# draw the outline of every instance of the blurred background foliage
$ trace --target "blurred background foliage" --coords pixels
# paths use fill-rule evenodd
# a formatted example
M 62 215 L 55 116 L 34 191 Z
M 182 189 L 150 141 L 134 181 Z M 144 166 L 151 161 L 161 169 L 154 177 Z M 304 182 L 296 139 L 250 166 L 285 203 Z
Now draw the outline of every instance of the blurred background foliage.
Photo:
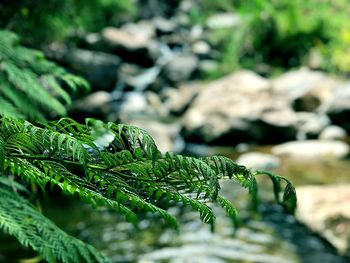
M 87 32 L 101 29 L 104 25 L 118 25 L 123 21 L 123 17 L 132 17 L 135 12 L 135 7 L 130 0 L 117 1 L 113 0 L 91 0 L 87 1 L 79 0 L 45 0 L 35 1 L 27 0 L 19 1 L 5 0 L 0 3 L 0 27 L 13 31 L 21 35 L 23 42 L 29 45 L 38 47 L 53 41 L 63 41 L 70 37 L 83 34 Z
M 345 0 L 328 1 L 324 0 L 297 0 L 293 1 L 283 0 L 269 0 L 233 1 L 220 0 L 216 1 L 202 0 L 191 12 L 192 22 L 204 24 L 207 17 L 218 12 L 236 12 L 241 16 L 243 25 L 236 28 L 225 29 L 212 32 L 211 37 L 223 52 L 220 61 L 220 66 L 214 73 L 214 77 L 228 73 L 239 67 L 254 69 L 263 73 L 266 65 L 272 66 L 280 70 L 296 67 L 307 63 L 310 55 L 316 53 L 324 57 L 327 62 L 322 64 L 322 69 L 338 73 L 347 73 L 350 68 L 349 46 L 350 40 L 350 33 L 348 16 L 350 9 L 349 2 Z
M 240 67 L 254 69 L 262 74 L 271 72 L 267 69 L 271 66 L 278 71 L 306 64 L 313 53 L 323 56 L 326 62 L 322 64 L 322 69 L 337 73 L 347 73 L 350 68 L 349 46 L 350 42 L 350 31 L 348 15 L 350 11 L 348 0 L 255 0 L 246 1 L 240 0 L 198 0 L 190 12 L 191 23 L 205 25 L 208 17 L 218 12 L 236 12 L 240 15 L 241 21 L 239 26 L 210 31 L 210 38 L 222 52 L 220 56 L 220 67 L 207 77 L 215 78 L 228 73 Z M 137 14 L 136 1 L 128 0 L 123 1 L 107 0 L 76 1 L 72 0 L 17 1 L 5 0 L 0 5 L 0 27 L 13 31 L 21 35 L 24 43 L 31 46 L 40 46 L 55 41 L 61 41 L 93 31 L 97 31 L 107 25 L 119 26 L 123 21 L 133 19 Z

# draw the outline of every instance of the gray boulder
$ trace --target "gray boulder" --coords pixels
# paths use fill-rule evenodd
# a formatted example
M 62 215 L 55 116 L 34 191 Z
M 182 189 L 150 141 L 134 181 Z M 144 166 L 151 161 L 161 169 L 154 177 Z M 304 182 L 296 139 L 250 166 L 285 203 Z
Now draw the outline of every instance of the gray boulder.
M 279 158 L 273 155 L 265 153 L 257 152 L 249 152 L 239 156 L 239 157 L 236 161 L 237 163 L 245 166 L 254 170 L 274 170 L 279 167 L 281 162 Z
M 152 20 L 154 24 L 158 35 L 166 34 L 170 34 L 175 32 L 177 28 L 177 24 L 172 20 L 166 19 L 162 17 L 156 17 Z
M 170 81 L 175 82 L 182 82 L 190 79 L 191 76 L 193 72 L 197 69 L 198 65 L 198 59 L 195 55 L 188 53 L 189 54 L 181 53 L 177 55 L 165 65 L 164 72 L 165 77 L 169 79 Z
M 201 90 L 201 86 L 198 82 L 194 84 L 185 84 L 181 85 L 176 89 L 170 89 L 166 90 L 166 97 L 165 104 L 164 106 L 168 108 L 171 113 L 175 115 L 181 115 L 186 111 L 200 91 Z
M 324 104 L 322 109 L 326 112 L 331 119 L 333 124 L 337 125 L 343 128 L 348 132 L 350 132 L 350 123 L 349 119 L 350 113 L 350 83 L 345 83 L 347 84 L 341 85 L 339 86 L 334 93 L 332 98 L 329 102 Z
M 146 21 L 142 21 L 136 24 L 134 23 L 125 24 L 122 28 L 108 27 L 103 30 L 101 34 L 101 43 L 100 45 L 103 49 L 113 53 L 121 57 L 122 60 L 126 62 L 133 63 L 146 67 L 154 66 L 154 60 L 150 52 L 150 47 L 153 41 L 153 38 L 155 34 L 155 29 L 153 23 Z
M 319 71 L 312 71 L 306 68 L 303 68 L 298 70 L 292 71 L 272 80 L 272 88 L 274 93 L 283 95 L 288 99 L 291 106 L 297 111 L 313 111 L 317 109 L 331 98 L 335 89 L 340 82 L 338 79 L 334 79 Z
M 297 120 L 296 119 L 297 138 L 298 140 L 313 139 L 317 138 L 320 133 L 329 125 L 331 124 L 331 120 L 330 119 L 327 115 L 319 113 L 309 112 L 297 112 L 295 113 Z
M 293 141 L 284 143 L 273 147 L 272 149 L 272 153 L 278 156 L 284 156 L 292 158 L 301 159 L 340 159 L 346 157 L 350 151 L 350 147 L 346 143 L 339 141 L 332 141 L 310 140 L 303 141 Z
M 132 23 L 124 25 L 122 28 L 106 27 L 102 32 L 102 38 L 105 43 L 111 48 L 121 48 L 133 51 L 142 49 L 146 49 L 155 34 L 155 29 L 152 23 L 141 23 L 135 24 Z
M 320 133 L 319 138 L 319 139 L 324 140 L 345 140 L 347 136 L 347 134 L 346 130 L 340 127 L 335 125 L 332 125 L 327 127 Z
M 350 255 L 350 185 L 330 185 L 328 186 L 306 186 L 298 187 L 296 190 L 298 198 L 297 219 L 315 232 L 327 239 L 341 254 Z
M 213 143 L 221 142 L 227 144 L 250 140 L 261 141 L 268 140 L 279 142 L 288 139 L 294 139 L 296 134 L 295 125 L 295 116 L 291 109 L 286 108 L 283 97 L 272 97 L 270 89 L 270 82 L 254 73 L 249 71 L 240 71 L 208 84 L 204 85 L 202 89 L 184 116 L 184 134 L 188 139 Z M 293 116 L 292 120 L 289 116 Z

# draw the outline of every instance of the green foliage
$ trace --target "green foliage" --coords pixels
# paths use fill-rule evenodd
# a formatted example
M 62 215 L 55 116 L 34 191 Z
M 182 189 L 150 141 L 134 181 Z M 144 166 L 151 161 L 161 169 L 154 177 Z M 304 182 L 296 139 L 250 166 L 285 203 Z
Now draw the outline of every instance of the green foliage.
M 235 224 L 237 211 L 229 201 L 219 194 L 220 187 L 219 179 L 232 179 L 250 191 L 255 201 L 257 201 L 257 190 L 255 178 L 255 174 L 246 168 L 235 163 L 227 158 L 217 156 L 199 159 L 168 153 L 162 154 L 157 148 L 152 138 L 144 131 L 136 127 L 111 123 L 106 124 L 100 121 L 88 119 L 84 125 L 67 118 L 46 124 L 37 126 L 23 120 L 3 117 L 0 121 L 0 167 L 4 175 L 14 175 L 22 178 L 45 189 L 46 185 L 57 186 L 67 195 L 80 197 L 81 200 L 96 206 L 106 206 L 125 216 L 127 220 L 137 224 L 138 215 L 148 212 L 156 213 L 168 225 L 177 228 L 177 220 L 167 212 L 167 208 L 181 203 L 189 206 L 194 210 L 198 211 L 202 221 L 213 226 L 215 222 L 215 215 L 209 203 L 219 203 Z M 292 213 L 295 209 L 296 201 L 294 189 L 288 181 L 284 190 L 280 183 L 281 177 L 272 176 L 276 192 L 284 192 L 284 202 Z
M 0 7 L 0 28 L 6 28 L 19 34 L 23 37 L 25 43 L 38 46 L 54 41 L 58 41 L 63 40 L 70 36 L 92 31 L 97 30 L 108 24 L 115 24 L 122 15 L 132 15 L 134 11 L 134 7 L 131 0 L 91 0 L 87 1 L 65 0 L 41 0 L 37 1 L 25 0 L 18 1 L 4 0 Z
M 275 67 L 289 68 L 301 65 L 311 49 L 316 46 L 324 44 L 328 42 L 330 38 L 325 26 L 328 21 L 326 5 L 330 8 L 331 4 L 321 4 L 316 0 L 301 0 L 289 1 L 285 0 L 279 1 L 256 0 L 252 1 L 242 1 L 238 6 L 241 14 L 246 17 L 252 34 L 248 43 L 249 48 L 246 51 L 245 57 L 242 61 L 243 64 L 251 67 L 258 63 L 267 63 Z
M 68 72 L 54 63 L 47 60 L 41 52 L 20 46 L 18 37 L 14 33 L 0 29 L 0 114 L 33 120 L 43 120 L 48 116 L 44 116 L 43 112 L 47 112 L 52 116 L 61 116 L 66 115 L 66 107 L 71 104 L 71 98 L 67 91 L 68 88 L 72 94 L 82 88 L 88 89 L 89 85 L 84 79 L 68 73 Z
M 199 4 L 190 12 L 192 22 L 204 24 L 209 16 L 218 12 L 236 12 L 241 18 L 241 24 L 233 28 L 220 29 L 209 32 L 209 40 L 215 48 L 221 52 L 218 69 L 207 77 L 214 78 L 227 74 L 240 67 L 253 69 L 264 74 L 272 74 L 277 71 L 306 64 L 311 52 L 321 55 L 324 59 L 320 67 L 326 70 L 339 73 L 347 73 L 350 68 L 349 43 L 350 43 L 349 22 L 348 15 L 350 11 L 349 1 L 345 0 L 326 1 L 312 0 L 265 0 L 221 1 L 199 0 Z
M 21 244 L 30 247 L 39 252 L 44 259 L 49 262 L 107 262 L 107 259 L 105 258 L 91 246 L 67 234 L 39 212 L 36 208 L 18 193 L 18 191 L 26 191 L 23 186 L 5 177 L 0 177 L 0 229 L 7 233 L 16 237 Z

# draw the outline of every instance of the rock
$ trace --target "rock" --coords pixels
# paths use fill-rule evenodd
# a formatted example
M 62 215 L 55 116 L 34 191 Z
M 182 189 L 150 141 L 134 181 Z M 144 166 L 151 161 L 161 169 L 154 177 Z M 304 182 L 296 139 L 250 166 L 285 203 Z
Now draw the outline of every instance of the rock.
M 215 82 L 215 86 L 220 86 L 221 88 L 227 89 L 231 87 L 235 90 L 233 91 L 249 94 L 267 91 L 271 89 L 269 81 L 262 77 L 251 71 L 246 70 L 242 70 L 234 73 Z
M 162 101 L 158 93 L 152 92 L 153 91 L 148 91 L 144 93 L 149 106 L 155 112 L 158 117 L 167 118 L 169 117 L 169 108 L 166 107 Z
M 189 54 L 183 54 L 183 53 L 177 55 L 165 65 L 164 72 L 167 78 L 173 82 L 179 82 L 187 80 L 189 80 L 192 74 L 196 69 L 198 65 L 198 59 L 195 55 Z
M 179 7 L 180 11 L 185 12 L 183 13 L 188 13 L 192 11 L 196 6 L 195 7 L 195 2 L 191 0 L 182 0 Z
M 312 49 L 310 52 L 307 63 L 309 68 L 314 69 L 321 69 L 324 64 L 324 58 L 320 52 L 318 51 L 320 50 Z
M 151 45 L 153 36 L 155 35 L 155 29 L 152 25 L 152 23 L 142 22 L 136 24 L 127 24 L 120 28 L 109 27 L 105 28 L 102 32 L 102 41 L 108 50 L 116 54 L 121 57 L 123 61 L 138 64 L 147 67 L 152 66 L 154 63 L 149 52 L 149 46 Z
M 204 32 L 204 30 L 202 26 L 198 24 L 195 25 L 190 29 L 189 36 L 188 36 L 190 41 L 192 42 L 199 41 L 203 38 Z
M 174 21 L 166 19 L 162 17 L 155 17 L 153 20 L 153 22 L 157 31 L 157 35 L 170 34 L 176 31 L 177 25 Z
M 105 91 L 97 91 L 83 98 L 76 101 L 75 102 L 73 107 L 70 111 L 70 115 L 73 116 L 78 115 L 76 116 L 83 119 L 88 117 L 103 118 L 111 111 L 113 98 L 111 94 Z
M 338 159 L 346 157 L 349 153 L 350 150 L 348 145 L 346 143 L 339 141 L 332 141 L 310 140 L 304 141 L 293 141 L 281 144 L 273 147 L 272 149 L 272 153 L 279 156 L 283 156 L 300 159 L 334 159 L 332 158 Z
M 292 71 L 272 80 L 272 88 L 273 92 L 278 94 L 282 94 L 288 98 L 289 102 L 293 107 L 296 111 L 313 111 L 317 109 L 322 104 L 326 102 L 331 98 L 335 88 L 339 84 L 339 80 L 329 77 L 323 73 L 318 71 L 312 71 L 308 69 L 303 68 L 298 70 Z
M 185 84 L 180 86 L 176 89 L 168 89 L 167 91 L 165 105 L 169 110 L 171 113 L 178 116 L 183 114 L 186 111 L 193 101 L 196 95 L 200 92 L 201 88 L 201 85 L 197 84 Z
M 89 48 L 91 48 L 99 46 L 101 43 L 101 38 L 102 40 L 101 34 L 97 33 L 88 33 L 84 38 L 83 40 L 88 47 Z
M 342 254 L 350 255 L 350 185 L 331 185 L 329 186 L 304 186 L 296 188 L 298 199 L 298 207 L 296 216 L 298 220 L 308 226 L 312 230 L 325 238 Z
M 127 94 L 126 92 L 123 102 L 120 107 L 119 118 L 120 116 L 121 121 L 126 123 L 130 120 L 134 118 L 136 117 L 134 116 L 146 115 L 149 110 L 148 103 L 146 98 L 143 93 L 139 92 L 128 92 Z
M 235 13 L 219 13 L 221 14 L 217 14 L 210 16 L 207 20 L 207 25 L 210 29 L 227 28 L 231 28 L 237 26 L 241 23 L 241 18 Z
M 69 68 L 75 73 L 81 75 L 89 81 L 94 89 L 99 90 L 111 90 L 115 87 L 117 79 L 117 71 L 120 65 L 121 61 L 119 57 L 114 55 L 101 52 L 74 48 L 70 49 L 63 47 L 58 48 L 60 49 L 53 51 L 49 51 L 54 54 L 54 58 L 64 65 Z
M 336 89 L 331 101 L 330 100 L 327 106 L 326 109 L 328 113 L 336 113 L 343 112 L 347 110 L 350 110 L 350 83 L 347 83 L 347 84 L 340 86 Z
M 345 140 L 347 136 L 347 134 L 346 130 L 340 127 L 335 125 L 331 125 L 331 126 L 326 127 L 321 133 L 319 136 L 319 139 L 324 140 Z
M 295 114 L 297 119 L 296 122 L 297 134 L 297 138 L 298 140 L 313 139 L 317 138 L 321 131 L 328 126 L 331 122 L 328 116 L 320 113 L 320 114 L 309 112 L 298 112 Z
M 239 157 L 236 161 L 237 163 L 245 166 L 254 170 L 273 170 L 279 167 L 280 165 L 280 159 L 277 157 L 273 155 L 264 153 L 256 152 L 249 152 L 239 156 Z
M 343 128 L 349 133 L 350 131 L 350 124 L 349 120 L 350 112 L 350 83 L 345 83 L 347 84 L 341 85 L 336 89 L 332 98 L 329 102 L 324 104 L 322 109 L 328 114 L 331 119 L 333 124 L 337 125 Z
M 150 86 L 155 83 L 158 76 L 161 70 L 160 66 L 154 66 L 150 68 L 141 68 L 136 66 L 132 64 L 124 63 L 121 67 L 118 73 L 118 87 L 121 89 L 129 89 L 137 91 L 143 91 Z
M 158 121 L 154 120 L 140 119 L 131 120 L 128 124 L 134 125 L 143 129 L 150 133 L 150 134 L 155 141 L 160 151 L 165 152 L 169 151 L 174 152 L 181 152 L 184 148 L 185 144 L 180 134 L 180 124 L 171 123 L 173 124 L 166 123 L 162 123 Z
M 120 106 L 119 111 L 119 118 L 123 123 L 128 123 L 133 120 L 145 118 L 146 119 L 152 119 L 157 118 L 164 117 L 168 116 L 168 109 L 162 105 L 162 103 L 158 95 L 152 92 L 145 92 L 147 93 L 132 91 L 134 92 L 128 92 L 126 93 L 123 101 Z
M 279 135 L 285 138 L 290 125 L 286 125 L 280 121 L 285 119 L 284 115 L 278 119 L 276 126 L 281 127 L 280 133 L 272 134 L 270 127 L 272 127 L 270 120 L 274 118 L 267 115 L 285 106 L 282 99 L 275 99 L 276 103 L 271 103 L 270 86 L 268 81 L 252 72 L 248 71 L 240 71 L 233 74 L 203 86 L 202 90 L 195 99 L 184 117 L 184 122 L 185 128 L 184 133 L 188 139 L 196 141 L 213 142 L 221 141 L 227 144 L 232 143 L 237 143 L 248 140 L 259 140 L 268 137 L 275 139 Z M 264 112 L 264 120 L 260 120 Z
M 197 41 L 199 42 L 195 42 L 192 46 L 192 49 L 193 53 L 197 55 L 201 55 L 204 56 L 209 54 L 211 50 L 210 46 L 207 42 L 203 41 Z
M 278 143 L 295 139 L 297 134 L 296 125 L 297 118 L 296 114 L 292 110 L 288 108 L 274 109 L 270 109 L 270 105 L 267 103 L 269 99 L 265 98 L 265 101 L 261 110 L 260 116 L 258 116 L 256 120 L 252 121 L 252 125 L 249 131 L 250 137 L 255 141 L 262 143 Z M 269 100 L 273 101 L 273 97 Z
M 105 42 L 112 47 L 121 47 L 129 50 L 146 49 L 151 40 L 154 35 L 154 28 L 148 23 L 131 24 L 127 24 L 122 28 L 106 27 L 102 32 L 102 37 Z

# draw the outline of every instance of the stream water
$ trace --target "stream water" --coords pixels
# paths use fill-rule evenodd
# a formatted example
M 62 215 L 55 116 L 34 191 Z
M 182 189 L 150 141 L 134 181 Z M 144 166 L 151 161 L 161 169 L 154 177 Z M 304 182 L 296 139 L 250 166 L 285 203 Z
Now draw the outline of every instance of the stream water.
M 186 263 L 221 263 L 226 262 L 249 263 L 343 263 L 350 262 L 350 259 L 338 255 L 334 248 L 324 240 L 311 232 L 305 227 L 297 222 L 293 216 L 285 214 L 279 206 L 267 202 L 260 206 L 261 215 L 254 215 L 247 209 L 248 203 L 248 193 L 229 180 L 222 183 L 222 193 L 234 203 L 240 212 L 241 225 L 237 230 L 233 229 L 231 222 L 220 209 L 214 207 L 217 214 L 217 219 L 215 231 L 211 232 L 210 227 L 200 222 L 197 213 L 174 207 L 170 212 L 178 217 L 181 223 L 181 228 L 179 232 L 167 228 L 155 218 L 151 219 L 147 215 L 140 223 L 138 230 L 114 213 L 104 209 L 95 210 L 86 205 L 76 204 L 67 205 L 64 199 L 53 209 L 47 209 L 46 214 L 60 226 L 72 234 L 92 244 L 112 258 L 113 262 L 133 262 L 148 263 L 153 262 Z M 350 167 L 350 161 L 305 162 L 286 160 L 282 160 L 282 165 L 278 172 L 292 180 L 296 185 L 315 184 L 323 184 L 349 182 L 350 176 L 347 172 Z M 20 254 L 11 248 L 11 243 L 0 237 L 0 262 L 15 262 Z M 259 180 L 262 200 L 271 200 L 272 196 L 269 190 L 271 186 L 268 180 Z M 235 153 L 228 148 L 220 149 L 213 149 L 217 153 L 221 153 L 235 158 Z

